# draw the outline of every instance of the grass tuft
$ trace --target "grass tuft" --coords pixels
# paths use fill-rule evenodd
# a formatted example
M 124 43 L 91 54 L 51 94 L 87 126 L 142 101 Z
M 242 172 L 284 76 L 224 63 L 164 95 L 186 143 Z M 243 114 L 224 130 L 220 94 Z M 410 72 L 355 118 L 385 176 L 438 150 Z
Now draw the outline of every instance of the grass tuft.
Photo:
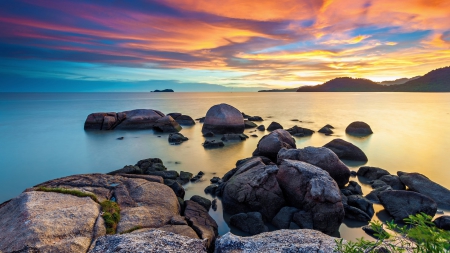
M 99 203 L 98 199 L 97 198 L 94 194 L 90 193 L 83 192 L 78 190 L 69 189 L 61 188 L 57 188 L 59 187 L 53 188 L 45 187 L 41 186 L 36 189 L 36 191 L 50 192 L 54 192 L 63 194 L 67 194 L 79 197 L 89 197 L 94 201 L 98 203 Z
M 102 208 L 103 215 L 102 216 L 105 222 L 106 230 L 107 234 L 115 234 L 117 229 L 117 226 L 120 220 L 120 209 L 119 205 L 115 202 L 108 200 L 106 200 L 100 203 L 100 204 Z

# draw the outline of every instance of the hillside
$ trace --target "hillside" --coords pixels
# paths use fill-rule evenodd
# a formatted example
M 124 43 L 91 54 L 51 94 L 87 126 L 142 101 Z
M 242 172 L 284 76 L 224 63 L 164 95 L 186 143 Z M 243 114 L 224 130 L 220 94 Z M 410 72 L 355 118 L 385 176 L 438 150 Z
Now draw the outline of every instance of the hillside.
M 412 92 L 450 92 L 450 66 L 434 70 L 417 79 L 409 81 L 401 85 L 389 86 L 389 91 Z
M 278 89 L 264 90 L 260 90 L 257 92 L 296 92 L 298 88 L 287 88 L 285 89 Z
M 414 76 L 416 77 L 408 78 L 402 78 L 390 81 L 385 81 L 379 82 L 379 84 L 388 86 L 393 85 L 397 85 L 406 83 L 406 82 L 414 80 L 419 78 L 422 76 Z
M 384 91 L 386 88 L 383 86 L 372 81 L 367 79 L 357 78 L 343 77 L 339 77 L 341 78 L 336 78 L 329 81 L 323 84 L 314 86 L 303 86 L 298 88 L 297 92 L 373 92 Z

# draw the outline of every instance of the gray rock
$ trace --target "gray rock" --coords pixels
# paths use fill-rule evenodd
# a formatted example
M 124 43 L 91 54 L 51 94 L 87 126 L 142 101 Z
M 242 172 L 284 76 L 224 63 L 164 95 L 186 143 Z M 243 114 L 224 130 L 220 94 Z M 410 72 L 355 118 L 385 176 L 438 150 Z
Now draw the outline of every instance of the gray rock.
M 212 177 L 214 178 L 210 179 L 210 182 L 213 183 L 218 183 L 221 179 L 218 177 Z
M 169 252 L 192 253 L 206 253 L 207 251 L 203 240 L 199 239 L 196 239 L 156 229 L 153 229 L 148 231 L 144 232 L 107 236 L 99 238 L 89 253 L 110 253 L 115 252 L 119 253 L 140 252 Z
M 307 147 L 303 149 L 281 149 L 278 154 L 278 164 L 284 159 L 296 160 L 308 163 L 318 167 L 328 172 L 333 179 L 335 180 L 339 187 L 344 187 L 349 181 L 350 175 L 350 171 L 348 167 L 339 159 L 335 153 L 328 149 L 322 147 L 318 148 L 314 147 Z
M 216 191 L 218 187 L 218 185 L 214 184 L 210 184 L 212 185 L 207 186 L 204 190 L 205 193 L 214 196 L 216 195 Z
M 353 181 L 349 181 L 349 184 L 340 191 L 343 193 L 347 196 L 352 195 L 362 195 L 363 193 L 361 187 L 357 182 Z
M 325 126 L 323 127 L 319 130 L 317 131 L 320 133 L 329 134 L 333 134 L 334 132 L 329 128 Z
M 294 223 L 298 225 L 301 229 L 312 229 L 314 228 L 313 219 L 313 215 L 309 212 L 303 211 L 299 211 L 293 215 L 293 219 Z
M 336 238 L 328 236 L 318 231 L 306 229 L 300 230 L 279 230 L 271 232 L 262 233 L 251 237 L 242 237 L 227 233 L 216 241 L 215 252 L 218 253 L 249 253 L 272 252 L 306 252 L 333 252 L 336 246 Z
M 168 133 L 173 133 L 178 132 L 183 128 L 170 116 L 164 116 L 157 120 L 153 128 L 154 130 L 163 132 Z
M 422 212 L 427 214 L 433 217 L 437 210 L 437 206 L 436 202 L 432 199 L 426 196 L 416 192 L 395 190 L 390 191 L 384 191 L 378 195 L 381 203 L 387 212 L 398 222 L 402 221 L 410 215 L 414 215 Z
M 344 159 L 358 161 L 368 161 L 368 159 L 364 152 L 358 147 L 349 142 L 346 141 L 341 139 L 335 139 L 324 145 L 324 147 L 328 148 L 334 152 L 340 159 Z
M 179 175 L 180 180 L 186 183 L 190 181 L 189 180 L 193 177 L 193 174 L 189 172 L 180 171 L 180 177 Z
M 347 134 L 353 135 L 356 136 L 365 136 L 369 135 L 373 133 L 370 127 L 367 123 L 363 122 L 355 121 L 357 122 L 353 122 L 347 126 L 346 130 L 345 130 Z
M 170 143 L 177 144 L 181 144 L 183 142 L 188 140 L 188 138 L 183 136 L 181 133 L 171 133 L 170 135 L 169 133 L 168 142 Z
M 173 117 L 172 118 L 179 124 L 188 126 L 195 125 L 195 121 L 189 116 L 187 115 L 183 115 L 180 113 L 170 113 L 166 115 Z
M 276 122 L 272 122 L 267 128 L 268 131 L 273 131 L 279 129 L 283 129 L 283 126 L 280 124 Z
M 284 159 L 279 166 L 279 170 L 276 177 L 281 188 L 289 205 L 309 212 L 312 214 L 313 225 L 314 229 L 330 234 L 337 231 L 344 217 L 344 209 L 339 189 L 336 183 L 327 172 L 315 166 L 304 162 Z
M 381 178 L 381 177 L 386 175 L 390 175 L 390 173 L 386 170 L 377 167 L 365 166 L 361 166 L 357 172 L 358 177 L 359 176 L 364 177 L 370 180 L 375 180 Z
M 185 200 L 185 209 L 184 213 L 189 225 L 190 225 L 201 239 L 207 239 L 206 244 L 207 248 L 213 247 L 215 240 L 218 235 L 218 225 L 214 220 L 203 207 L 199 204 L 191 200 Z
M 273 218 L 271 223 L 276 227 L 279 229 L 288 229 L 295 213 L 299 211 L 297 208 L 293 207 L 287 207 L 288 206 L 281 208 L 281 209 L 274 218 Z
M 265 126 L 264 125 L 260 125 L 256 128 L 261 131 L 265 131 Z
M 170 187 L 174 192 L 176 196 L 182 198 L 183 200 L 185 195 L 185 191 L 184 189 L 179 182 L 178 182 L 174 180 L 168 179 L 164 179 L 164 184 Z
M 237 168 L 238 167 L 250 160 L 255 158 L 257 157 L 261 158 L 262 162 L 267 165 L 275 164 L 268 158 L 263 156 L 253 156 L 251 157 L 250 157 L 238 160 L 236 163 Z
M 252 235 L 261 234 L 259 233 L 267 232 L 268 230 L 267 226 L 264 225 L 264 220 L 263 222 L 262 215 L 258 212 L 250 212 L 248 213 L 241 213 L 233 215 L 230 218 L 230 224 L 243 231 Z
M 224 147 L 224 143 L 222 141 L 210 140 L 212 141 L 204 140 L 206 141 L 202 144 L 204 148 L 215 148 Z
M 387 186 L 380 187 L 375 189 L 365 196 L 366 198 L 367 199 L 374 203 L 380 203 L 379 196 L 379 194 L 386 191 L 390 191 L 393 190 L 391 186 L 385 185 Z
M 372 218 L 375 212 L 374 211 L 373 204 L 367 199 L 359 195 L 352 195 L 347 197 L 347 205 L 355 207 L 363 211 L 371 218 Z
M 151 175 L 159 176 L 163 178 L 164 179 L 169 179 L 176 180 L 179 176 L 178 172 L 176 171 L 171 170 L 167 171 L 147 171 L 146 174 Z
M 384 175 L 377 180 L 379 180 L 386 183 L 388 185 L 392 187 L 392 189 L 397 190 L 405 190 L 406 188 L 405 186 L 398 176 L 392 175 Z
M 445 230 L 450 230 L 450 216 L 441 216 L 433 221 L 433 222 L 436 226 L 438 228 Z
M 232 106 L 227 104 L 218 104 L 210 108 L 207 113 L 205 119 L 202 129 L 202 133 L 212 132 L 215 134 L 220 134 L 233 133 L 238 134 L 243 133 L 245 127 L 244 123 L 244 119 L 240 111 Z
M 283 148 L 291 149 L 296 148 L 295 140 L 287 131 L 280 129 L 275 130 L 269 134 L 262 137 L 259 141 L 256 149 L 253 153 L 253 156 L 264 156 L 272 160 L 272 161 L 276 161 L 279 150 Z
M 109 175 L 122 174 L 143 174 L 143 170 L 137 166 L 130 165 L 126 165 L 121 169 L 113 171 L 108 173 Z
M 254 158 L 241 165 L 231 178 L 227 181 L 223 191 L 222 203 L 225 211 L 230 214 L 244 213 L 256 211 L 260 212 L 266 219 L 271 220 L 285 204 L 283 193 L 279 186 L 276 178 L 276 174 L 278 171 L 278 167 L 274 165 L 265 165 L 260 158 Z
M 257 124 L 253 123 L 253 122 L 248 120 L 244 120 L 244 124 L 246 129 L 250 128 L 254 128 L 257 127 Z
M 349 219 L 365 222 L 369 222 L 371 219 L 371 218 L 368 214 L 361 210 L 355 207 L 347 205 L 346 207 L 345 205 L 345 217 Z
M 220 139 L 223 141 L 231 141 L 235 140 L 240 141 L 245 140 L 249 137 L 244 134 L 224 134 L 222 138 Z
M 134 110 L 122 112 L 124 118 L 122 122 L 113 129 L 121 130 L 125 130 L 146 129 L 152 129 L 156 125 L 156 121 L 165 116 L 164 114 L 156 110 L 148 109 L 138 109 Z
M 168 169 L 163 165 L 163 164 L 162 160 L 158 158 L 149 158 L 147 159 L 139 160 L 135 166 L 137 166 L 142 169 L 142 170 L 144 174 L 148 171 L 164 171 Z
M 385 183 L 387 182 L 382 181 L 377 179 L 378 180 L 370 181 L 371 188 L 372 187 L 374 189 L 382 187 L 389 185 Z
M 162 227 L 158 228 L 158 230 L 169 232 L 170 232 L 174 234 L 185 236 L 190 238 L 199 239 L 200 239 L 194 230 L 190 227 L 189 227 L 186 222 L 186 225 L 166 225 Z M 154 228 L 146 228 L 144 229 L 140 229 L 133 232 L 131 233 L 140 233 L 154 230 Z
M 311 136 L 314 132 L 313 130 L 296 126 L 293 127 L 286 130 L 287 131 L 292 135 L 298 137 Z
M 250 121 L 263 121 L 263 119 L 259 116 L 249 116 L 248 119 Z
M 191 197 L 190 200 L 195 202 L 199 204 L 203 207 L 204 207 L 206 211 L 210 211 L 209 210 L 211 206 L 211 202 L 210 200 L 205 198 L 198 195 L 195 195 Z
M 413 173 L 397 172 L 401 180 L 409 189 L 413 191 L 418 192 L 431 198 L 436 202 L 441 205 L 450 206 L 450 190 L 432 181 L 425 176 L 419 173 Z
M 207 132 L 202 135 L 205 137 L 213 137 L 216 135 L 212 132 Z

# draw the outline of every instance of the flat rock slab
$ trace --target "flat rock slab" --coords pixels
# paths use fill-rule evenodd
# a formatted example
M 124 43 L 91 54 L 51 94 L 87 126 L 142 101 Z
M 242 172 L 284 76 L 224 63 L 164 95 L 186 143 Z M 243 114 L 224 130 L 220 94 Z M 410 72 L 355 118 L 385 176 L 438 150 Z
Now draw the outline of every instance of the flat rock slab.
M 25 192 L 12 200 L 0 209 L 0 252 L 12 252 L 24 250 L 26 248 L 32 248 L 41 252 L 86 252 L 95 236 L 94 229 L 97 220 L 100 214 L 100 206 L 89 197 L 80 197 L 50 192 Z M 106 234 L 106 230 L 103 230 L 98 236 Z
M 268 232 L 249 237 L 242 237 L 234 235 L 229 232 L 216 241 L 215 252 L 218 253 L 250 253 L 269 252 L 271 253 L 280 252 L 333 252 L 336 245 L 336 238 L 326 235 L 318 231 L 307 229 L 302 229 L 300 230 L 279 230 L 272 232 Z
M 166 252 L 195 253 L 207 253 L 203 240 L 183 236 L 169 232 L 154 229 L 146 232 L 107 236 L 99 238 L 96 242 L 93 248 L 89 253 L 119 253 L 142 252 Z
M 450 208 L 450 190 L 432 181 L 425 176 L 419 173 L 410 173 L 398 172 L 399 177 L 402 183 L 403 183 L 411 190 L 425 195 L 431 198 L 439 204 L 449 206 Z
M 387 191 L 381 192 L 378 196 L 382 205 L 389 214 L 398 222 L 402 221 L 410 215 L 414 215 L 422 212 L 433 217 L 437 210 L 437 205 L 435 201 L 428 197 L 419 193 L 414 192 L 410 191 L 392 190 L 393 191 Z

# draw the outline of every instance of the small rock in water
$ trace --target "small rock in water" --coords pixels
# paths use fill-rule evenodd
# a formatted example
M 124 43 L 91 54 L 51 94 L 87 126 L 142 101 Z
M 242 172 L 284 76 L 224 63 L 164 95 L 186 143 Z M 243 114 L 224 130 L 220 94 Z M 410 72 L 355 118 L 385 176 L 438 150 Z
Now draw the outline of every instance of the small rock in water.
M 214 140 L 210 141 L 206 140 L 202 145 L 205 147 L 203 148 L 213 148 L 224 147 L 224 143 L 221 141 L 217 141 L 217 142 Z
M 123 140 L 125 138 L 123 137 L 118 137 L 117 140 Z
M 268 126 L 267 130 L 269 131 L 273 131 L 279 129 L 283 129 L 283 126 L 277 122 L 273 122 Z
M 292 119 L 291 121 L 298 122 L 300 120 L 296 119 Z
M 357 176 L 357 172 L 355 171 L 351 171 L 350 175 L 352 176 L 350 177 L 356 177 Z
M 258 135 L 254 134 L 252 134 L 251 137 L 258 137 Z
M 260 125 L 256 128 L 261 131 L 265 131 L 265 126 L 264 125 Z
M 214 199 L 212 202 L 212 208 L 215 212 L 217 209 L 217 199 Z
M 211 183 L 215 183 L 219 182 L 220 178 L 218 177 L 212 177 L 214 178 L 210 179 Z
M 204 134 L 203 133 L 203 137 L 214 137 L 215 136 L 213 132 L 208 132 Z
M 444 214 L 444 211 L 439 209 L 436 211 L 436 214 Z
M 319 130 L 318 131 L 319 133 L 323 133 L 327 135 L 329 135 L 333 134 L 333 131 L 329 128 L 325 126 L 323 127 Z

